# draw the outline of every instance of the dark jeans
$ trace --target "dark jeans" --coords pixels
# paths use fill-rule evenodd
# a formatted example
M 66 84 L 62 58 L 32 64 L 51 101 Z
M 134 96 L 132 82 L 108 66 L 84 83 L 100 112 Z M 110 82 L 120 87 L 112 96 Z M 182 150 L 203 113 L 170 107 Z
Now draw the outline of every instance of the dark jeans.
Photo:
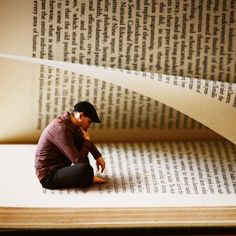
M 86 187 L 90 186 L 93 182 L 94 174 L 92 166 L 88 163 L 87 162 L 83 162 L 81 163 L 75 164 L 71 166 L 63 167 L 53 171 L 47 176 L 45 177 L 40 181 L 43 187 L 51 189 L 74 188 L 72 187 Z

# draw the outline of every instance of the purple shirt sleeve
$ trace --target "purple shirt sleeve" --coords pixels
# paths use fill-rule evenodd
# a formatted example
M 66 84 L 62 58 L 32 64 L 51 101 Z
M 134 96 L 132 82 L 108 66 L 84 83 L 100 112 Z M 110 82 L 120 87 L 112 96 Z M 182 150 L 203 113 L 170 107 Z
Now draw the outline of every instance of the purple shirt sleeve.
M 99 156 L 101 156 L 100 152 L 98 151 L 96 147 L 92 142 L 88 140 L 84 140 L 81 145 L 80 150 L 78 150 L 73 141 L 72 133 L 67 131 L 69 130 L 62 128 L 61 128 L 55 136 L 53 141 L 57 148 L 61 150 L 68 158 L 71 162 L 75 164 L 86 160 L 89 152 L 91 152 L 91 153 L 96 160 Z

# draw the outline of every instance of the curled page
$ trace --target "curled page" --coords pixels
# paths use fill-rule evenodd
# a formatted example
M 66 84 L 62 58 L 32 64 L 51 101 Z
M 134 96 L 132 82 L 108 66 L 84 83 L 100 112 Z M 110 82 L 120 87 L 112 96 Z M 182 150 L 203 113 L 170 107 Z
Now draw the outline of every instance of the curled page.
M 84 75 L 120 86 L 138 93 L 149 97 L 169 106 L 185 114 L 203 124 L 221 135 L 235 144 L 236 144 L 236 125 L 235 121 L 236 115 L 236 83 L 230 83 L 176 76 L 165 75 L 152 73 L 110 68 L 99 67 L 90 65 L 74 64 L 69 62 L 65 62 L 27 57 L 4 54 L 0 54 L 0 57 L 18 60 L 62 69 Z

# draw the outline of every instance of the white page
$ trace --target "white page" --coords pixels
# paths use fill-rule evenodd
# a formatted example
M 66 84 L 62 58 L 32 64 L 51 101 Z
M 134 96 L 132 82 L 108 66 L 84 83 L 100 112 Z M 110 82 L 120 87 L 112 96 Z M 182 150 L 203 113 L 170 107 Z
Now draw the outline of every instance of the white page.
M 69 1 L 13 0 L 15 1 L 1 0 L 0 9 L 0 52 L 61 61 L 69 61 L 77 63 L 152 72 L 162 74 L 181 75 L 216 80 L 235 82 L 235 39 L 236 21 L 234 21 L 235 3 L 231 0 L 210 2 L 195 0 L 190 4 L 183 0 L 177 1 L 168 1 L 164 0 L 154 1 L 100 1 L 97 5 L 95 2 L 77 0 Z M 36 67 L 30 64 L 1 60 L 0 65 L 1 69 L 0 108 L 6 112 L 2 114 L 2 123 L 15 123 L 15 112 L 19 113 L 17 118 L 18 126 L 9 126 L 1 125 L 0 130 L 0 142 L 36 142 L 40 133 L 50 119 L 64 112 L 64 108 L 71 109 L 73 101 L 84 100 L 90 100 L 101 112 L 103 123 L 99 126 L 95 126 L 96 132 L 96 139 L 106 136 L 103 141 L 112 136 L 120 140 L 122 136 L 126 136 L 126 129 L 137 134 L 141 128 L 152 141 L 156 136 L 168 138 L 172 135 L 172 140 L 185 135 L 185 139 L 192 137 L 197 139 L 207 137 L 203 125 L 149 97 L 134 93 L 110 84 L 95 80 L 83 75 L 71 76 L 73 72 L 55 77 L 51 77 L 57 70 L 50 74 L 48 69 L 40 66 Z M 56 103 L 53 91 L 58 88 L 52 83 L 61 80 L 59 87 L 61 93 Z M 185 134 L 187 129 L 191 130 L 187 138 Z M 77 92 L 77 87 L 84 88 Z M 70 84 L 76 80 L 75 86 Z
M 81 100 L 88 100 L 95 105 L 102 123 L 94 125 L 91 130 L 93 136 L 97 142 L 116 141 L 122 141 L 181 140 L 210 139 L 219 138 L 216 133 L 208 129 L 200 123 L 173 109 L 155 100 L 122 87 L 86 76 L 82 76 L 76 73 L 55 68 L 42 66 L 17 60 L 1 58 L 0 63 L 1 70 L 0 77 L 1 84 L 0 89 L 0 108 L 5 111 L 1 116 L 2 125 L 0 127 L 0 143 L 37 143 L 40 134 L 49 121 L 60 114 L 66 111 L 71 112 L 75 103 Z M 40 68 L 45 68 L 41 71 L 52 72 L 39 78 Z M 4 125 L 10 123 L 19 125 Z M 126 73 L 121 73 L 122 78 Z M 139 134 L 142 129 L 142 135 Z
M 205 80 L 176 76 L 171 76 L 156 74 L 145 72 L 129 71 L 116 69 L 77 64 L 52 60 L 39 59 L 28 57 L 19 56 L 4 54 L 0 54 L 0 57 L 7 58 L 54 67 L 74 72 L 117 85 L 128 89 L 140 94 L 144 95 L 169 106 L 193 118 L 226 138 L 236 144 L 236 125 L 235 121 L 236 115 L 236 83 L 231 84 L 224 82 Z
M 171 207 L 198 206 L 236 206 L 235 190 L 236 179 L 235 172 L 236 164 L 234 160 L 236 149 L 232 144 L 225 142 L 213 143 L 146 143 L 136 144 L 103 144 L 97 145 L 103 153 L 106 160 L 106 171 L 101 176 L 106 179 L 105 185 L 95 185 L 91 188 L 83 189 L 51 190 L 42 188 L 36 177 L 34 167 L 34 153 L 36 145 L 0 145 L 0 152 L 1 165 L 0 170 L 0 206 L 5 207 L 101 207 Z M 94 161 L 90 159 L 91 164 L 94 166 Z M 182 168 L 182 173 L 178 171 Z M 218 172 L 213 174 L 214 170 Z

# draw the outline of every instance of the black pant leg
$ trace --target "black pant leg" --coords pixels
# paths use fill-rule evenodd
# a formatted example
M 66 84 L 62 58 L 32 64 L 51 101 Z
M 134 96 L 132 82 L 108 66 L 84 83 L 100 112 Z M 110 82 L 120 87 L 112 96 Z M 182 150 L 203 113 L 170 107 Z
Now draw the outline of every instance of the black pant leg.
M 58 169 L 41 182 L 43 186 L 43 187 L 53 189 L 71 188 L 76 187 L 86 187 L 90 186 L 93 182 L 94 174 L 92 166 L 88 163 L 86 162 L 82 162 L 84 163 L 80 163 Z

